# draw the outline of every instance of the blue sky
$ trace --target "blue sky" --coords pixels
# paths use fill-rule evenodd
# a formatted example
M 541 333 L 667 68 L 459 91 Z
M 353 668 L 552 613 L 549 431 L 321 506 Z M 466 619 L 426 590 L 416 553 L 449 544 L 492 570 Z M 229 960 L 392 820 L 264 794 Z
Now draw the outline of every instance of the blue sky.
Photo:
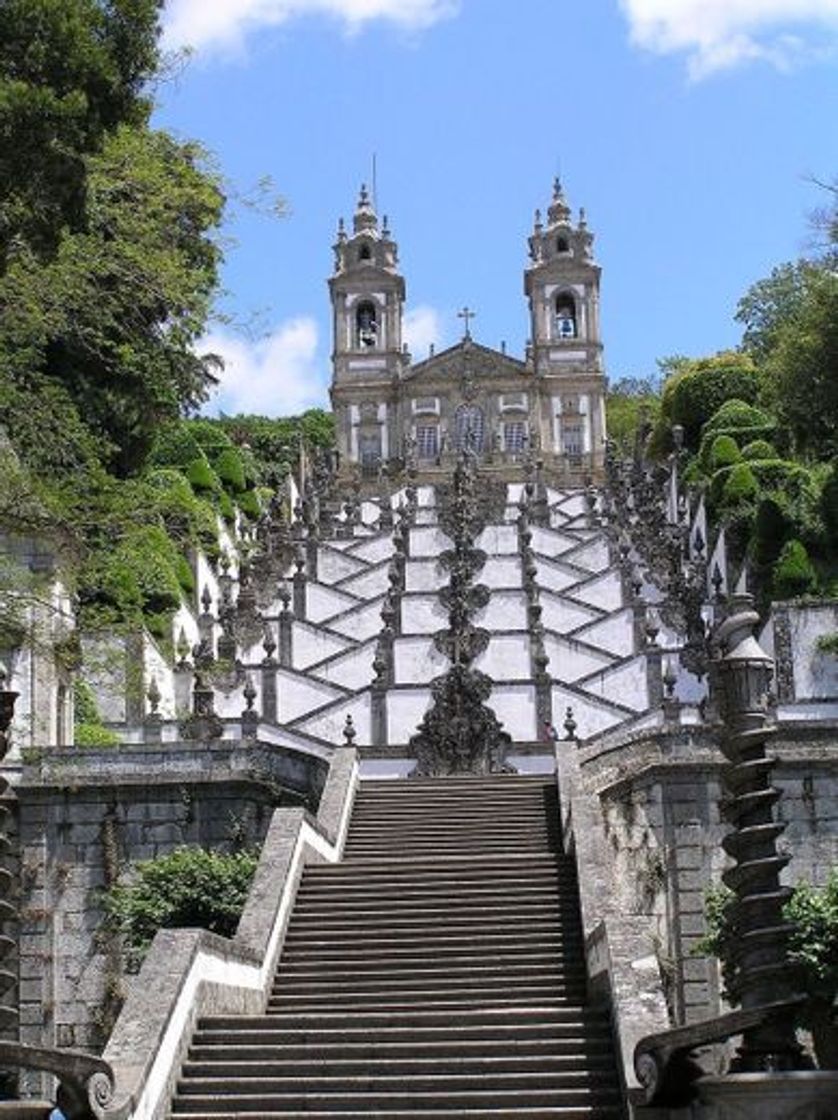
M 376 155 L 379 211 L 388 213 L 407 281 L 409 334 L 415 359 L 461 336 L 456 310 L 466 303 L 478 312 L 471 331 L 478 341 L 521 354 L 528 332 L 522 277 L 534 208 L 547 205 L 553 176 L 560 170 L 571 204 L 586 207 L 603 273 L 603 331 L 610 377 L 651 375 L 664 354 L 706 354 L 738 342 L 735 303 L 749 284 L 810 247 L 809 212 L 826 200 L 807 178 L 834 179 L 838 112 L 838 0 L 524 0 L 516 6 L 495 0 L 168 0 L 166 43 L 193 46 L 192 58 L 178 78 L 161 87 L 157 123 L 208 145 L 230 181 L 243 190 L 268 174 L 288 203 L 288 216 L 276 221 L 236 208 L 219 306 L 235 323 L 215 325 L 205 343 L 226 357 L 227 371 L 211 409 L 289 414 L 328 400 L 330 321 L 326 281 L 337 217 L 351 217 L 358 189 Z

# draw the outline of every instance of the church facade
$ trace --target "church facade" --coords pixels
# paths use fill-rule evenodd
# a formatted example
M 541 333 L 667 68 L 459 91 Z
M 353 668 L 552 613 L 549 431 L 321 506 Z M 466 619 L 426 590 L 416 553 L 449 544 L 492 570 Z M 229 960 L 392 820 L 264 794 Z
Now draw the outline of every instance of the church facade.
M 426 478 L 447 469 L 458 452 L 468 448 L 490 472 L 506 473 L 530 456 L 542 461 L 549 476 L 567 483 L 601 475 L 605 440 L 604 380 L 599 308 L 600 270 L 592 255 L 593 238 L 582 210 L 575 222 L 558 179 L 545 221 L 538 210 L 528 244 L 529 262 L 524 273 L 524 290 L 529 304 L 530 340 L 522 358 L 478 344 L 471 336 L 466 310 L 464 338 L 452 347 L 414 363 L 402 336 L 406 286 L 399 267 L 398 248 L 385 219 L 380 223 L 366 189 L 362 187 L 350 233 L 341 220 L 334 249 L 336 263 L 329 284 L 333 314 L 333 373 L 331 392 L 341 462 L 371 478 L 383 464 L 411 461 Z

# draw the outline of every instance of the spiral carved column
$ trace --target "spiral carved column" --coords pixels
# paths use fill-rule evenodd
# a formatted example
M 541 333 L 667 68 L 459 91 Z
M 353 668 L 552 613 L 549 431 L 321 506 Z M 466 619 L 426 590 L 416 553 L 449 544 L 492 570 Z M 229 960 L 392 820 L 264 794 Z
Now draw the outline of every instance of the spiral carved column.
M 720 748 L 728 762 L 723 778 L 726 789 L 724 811 L 733 828 L 722 844 L 735 863 L 722 877 L 734 894 L 731 915 L 733 955 L 732 995 L 744 1011 L 792 999 L 796 996 L 794 973 L 788 962 L 787 945 L 790 929 L 782 910 L 792 891 L 780 884 L 780 874 L 790 858 L 778 853 L 777 840 L 786 827 L 775 819 L 774 808 L 781 794 L 769 781 L 773 762 L 766 754 L 766 745 L 772 733 L 767 714 L 767 699 L 773 664 L 758 643 L 754 631 L 759 619 L 749 595 L 738 595 L 731 602 L 727 616 L 719 623 L 713 636 L 714 655 L 712 665 L 724 729 Z M 793 1017 L 787 1014 L 769 1018 L 743 1033 L 741 1046 L 730 1070 L 734 1073 L 807 1068 L 807 1063 L 796 1040 Z

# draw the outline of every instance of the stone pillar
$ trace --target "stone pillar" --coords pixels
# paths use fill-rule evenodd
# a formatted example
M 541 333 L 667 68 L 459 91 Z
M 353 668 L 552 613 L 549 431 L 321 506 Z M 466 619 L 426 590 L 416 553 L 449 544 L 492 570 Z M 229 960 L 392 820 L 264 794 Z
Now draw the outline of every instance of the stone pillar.
M 295 561 L 295 571 L 293 577 L 293 609 L 294 617 L 302 621 L 306 619 L 306 590 L 305 557 L 301 550 L 297 555 Z
M 272 629 L 266 624 L 266 636 L 262 646 L 266 653 L 261 666 L 261 701 L 262 717 L 264 721 L 274 723 L 277 719 L 277 681 L 276 672 L 277 662 L 274 656 L 277 647 L 273 635 Z

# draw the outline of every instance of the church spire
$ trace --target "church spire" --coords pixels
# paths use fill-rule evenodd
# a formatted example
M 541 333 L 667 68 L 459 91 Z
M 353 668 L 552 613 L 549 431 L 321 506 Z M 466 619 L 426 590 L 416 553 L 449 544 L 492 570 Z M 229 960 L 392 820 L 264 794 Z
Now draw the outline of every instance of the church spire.
M 360 190 L 359 197 L 354 218 L 354 231 L 356 235 L 365 232 L 373 234 L 377 233 L 378 227 L 378 220 L 366 184 L 362 184 Z
M 571 209 L 567 202 L 561 182 L 558 176 L 554 179 L 552 200 L 548 210 L 548 224 L 552 227 L 559 225 L 570 225 Z

